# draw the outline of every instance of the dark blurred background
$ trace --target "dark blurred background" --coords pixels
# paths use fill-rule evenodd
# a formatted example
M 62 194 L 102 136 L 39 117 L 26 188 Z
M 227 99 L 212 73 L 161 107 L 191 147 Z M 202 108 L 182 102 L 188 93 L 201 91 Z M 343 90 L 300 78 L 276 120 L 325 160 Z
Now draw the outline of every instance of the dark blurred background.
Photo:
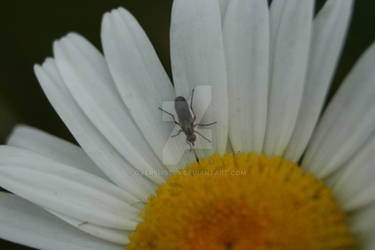
M 70 141 L 74 140 L 45 97 L 33 73 L 33 64 L 42 63 L 45 58 L 52 55 L 52 42 L 56 39 L 71 31 L 75 31 L 83 35 L 101 49 L 100 38 L 100 24 L 103 13 L 117 7 L 122 6 L 128 9 L 139 21 L 150 38 L 168 73 L 170 74 L 169 43 L 169 28 L 172 0 L 133 0 L 79 1 L 72 0 L 58 1 L 36 1 L 23 0 L 19 1 L 7 1 L 2 3 L 2 12 L 0 16 L 0 22 L 2 26 L 0 43 L 2 48 L 2 52 L 0 72 L 0 143 L 3 144 L 12 127 L 19 123 L 23 123 L 39 128 Z M 345 76 L 350 70 L 355 62 L 364 50 L 374 41 L 375 35 L 375 0 L 357 0 L 352 21 L 348 35 L 346 45 L 339 65 L 330 96 L 334 93 Z M 0 241 L 0 249 L 32 249 L 4 241 Z M 323 4 L 326 0 L 317 0 L 317 10 Z

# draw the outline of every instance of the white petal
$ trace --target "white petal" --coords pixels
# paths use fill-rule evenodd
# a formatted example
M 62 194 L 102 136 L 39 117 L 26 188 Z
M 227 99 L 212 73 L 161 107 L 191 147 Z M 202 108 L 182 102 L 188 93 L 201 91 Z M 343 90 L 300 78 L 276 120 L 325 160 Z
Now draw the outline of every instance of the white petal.
M 363 55 L 347 78 L 338 92 L 328 107 L 312 138 L 312 142 L 308 148 L 302 164 L 307 170 L 312 171 L 320 177 L 324 177 L 333 172 L 352 157 L 354 153 L 358 151 L 375 131 L 375 72 L 373 68 L 375 61 L 375 45 L 372 45 Z
M 313 26 L 312 41 L 311 45 L 309 63 L 302 102 L 294 132 L 285 154 L 285 158 L 295 162 L 300 158 L 306 147 L 315 127 L 322 109 L 339 57 L 339 55 L 342 49 L 351 14 L 353 0 L 329 0 L 318 14 L 314 21 Z
M 267 113 L 268 91 L 269 57 L 269 15 L 268 6 L 266 0 L 251 1 L 234 0 L 230 2 L 226 13 L 223 32 L 229 83 L 228 89 L 229 95 L 229 113 L 230 117 L 229 134 L 234 151 L 261 153 L 265 132 Z
M 150 172 L 154 170 L 159 171 L 163 170 L 163 166 L 154 154 L 128 113 L 125 106 L 121 100 L 104 59 L 97 49 L 82 37 L 76 34 L 69 34 L 69 35 L 54 43 L 54 52 L 56 59 L 56 64 L 66 85 L 70 91 L 73 97 L 83 111 L 96 127 L 128 162 L 141 172 Z M 165 182 L 165 178 L 161 175 L 149 175 L 148 177 L 158 184 Z
M 352 211 L 354 210 L 370 204 L 374 202 L 375 200 L 375 184 L 371 182 L 371 184 L 362 190 L 357 194 L 348 199 L 347 199 L 343 202 L 342 203 L 343 208 L 348 211 Z M 356 183 L 352 183 L 353 186 Z
M 375 250 L 375 238 L 372 236 L 375 235 L 375 229 L 373 232 L 369 233 L 368 237 L 368 241 L 365 241 L 367 242 L 362 245 L 364 245 L 363 248 L 365 250 Z
M 224 21 L 225 17 L 228 6 L 231 0 L 218 0 L 221 13 L 222 24 Z
M 0 146 L 0 182 L 2 187 L 16 194 L 41 206 L 70 216 L 85 221 L 108 227 L 120 229 L 134 229 L 139 219 L 137 215 L 139 210 L 131 205 L 138 203 L 138 201 L 119 188 L 103 179 L 80 170 L 48 159 L 41 156 L 30 151 L 9 146 Z
M 70 226 L 54 216 L 31 203 L 21 199 L 13 195 L 5 193 L 0 193 L 0 238 L 39 249 L 62 250 L 104 250 L 121 250 L 125 248 L 123 246 L 104 241 L 80 231 Z
M 375 205 L 373 204 L 370 206 L 368 206 L 357 211 L 352 215 L 349 218 L 349 224 L 350 228 L 355 235 L 357 235 L 361 243 L 362 240 L 367 242 L 362 242 L 368 244 L 368 241 L 374 237 L 375 227 Z
M 137 173 L 113 147 L 93 125 L 89 119 L 85 115 L 70 94 L 63 81 L 56 67 L 54 60 L 48 58 L 42 67 L 35 65 L 35 72 L 42 87 L 50 101 L 62 119 L 76 139 L 85 151 L 96 164 L 112 181 L 125 190 L 133 194 L 142 200 L 147 202 L 147 197 L 154 191 L 155 187 L 150 181 Z
M 363 249 L 366 250 L 375 250 L 375 239 L 374 237 L 375 233 L 375 229 L 367 233 L 364 240 L 362 241 L 361 242 L 361 246 L 363 246 Z
M 102 23 L 102 33 L 101 35 L 105 57 L 112 75 L 123 101 L 128 108 L 129 112 L 156 154 L 161 160 L 163 147 L 168 139 L 173 126 L 161 120 L 161 112 L 157 109 L 166 101 L 170 101 L 174 99 L 174 94 L 173 87 L 152 46 L 144 32 L 133 16 L 121 8 L 104 15 Z
M 311 32 L 313 15 L 314 1 L 287 0 L 272 1 L 271 10 L 271 70 L 270 89 L 266 136 L 264 148 L 265 153 L 269 155 L 282 155 L 286 148 L 292 135 L 295 125 L 302 98 L 310 45 Z
M 24 125 L 18 125 L 12 132 L 8 139 L 7 143 L 8 145 L 27 149 L 64 164 L 81 169 L 85 171 L 105 179 L 107 178 L 100 169 L 96 166 L 82 149 L 75 145 L 69 142 L 56 137 L 40 130 Z
M 86 221 L 77 220 L 77 219 L 67 216 L 57 212 L 49 210 L 54 215 L 80 230 L 92 235 L 98 238 L 115 243 L 123 245 L 125 245 L 129 243 L 128 237 L 129 233 L 129 231 L 119 230 L 105 227 L 89 223 Z
M 207 85 L 212 86 L 212 102 L 203 120 L 204 124 L 214 121 L 218 122 L 213 128 L 213 142 L 215 151 L 221 153 L 225 152 L 228 133 L 228 107 L 227 78 L 222 33 L 220 8 L 217 0 L 175 0 L 172 9 L 171 32 L 171 59 L 173 76 L 177 95 L 188 97 L 193 87 L 201 85 Z
M 345 166 L 338 174 L 337 172 L 338 177 L 335 179 L 335 183 L 333 184 L 333 188 L 335 195 L 346 210 L 352 210 L 375 201 L 375 187 L 374 183 L 375 169 L 374 165 L 375 159 L 375 136 L 372 137 L 363 148 L 361 148 Z

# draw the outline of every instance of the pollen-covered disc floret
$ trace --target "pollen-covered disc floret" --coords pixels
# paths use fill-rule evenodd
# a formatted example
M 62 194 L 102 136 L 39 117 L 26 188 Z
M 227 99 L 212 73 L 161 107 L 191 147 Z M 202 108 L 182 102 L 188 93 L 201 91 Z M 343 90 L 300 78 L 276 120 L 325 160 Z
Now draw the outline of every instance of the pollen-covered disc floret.
M 159 187 L 155 196 L 150 197 L 144 211 L 141 215 L 144 220 L 130 236 L 129 250 L 170 250 L 174 249 L 189 250 L 199 249 L 203 250 L 266 250 L 270 249 L 297 250 L 355 249 L 355 242 L 347 227 L 345 215 L 338 204 L 333 198 L 330 190 L 324 186 L 323 182 L 310 173 L 305 174 L 300 167 L 289 161 L 276 157 L 271 158 L 252 154 L 228 154 L 223 157 L 216 155 L 193 164 L 171 176 L 167 182 Z

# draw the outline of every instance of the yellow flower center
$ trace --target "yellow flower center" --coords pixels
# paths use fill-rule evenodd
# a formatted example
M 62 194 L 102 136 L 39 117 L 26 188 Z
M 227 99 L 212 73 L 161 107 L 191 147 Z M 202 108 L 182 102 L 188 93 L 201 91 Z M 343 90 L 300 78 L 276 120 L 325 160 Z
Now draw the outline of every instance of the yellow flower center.
M 141 216 L 144 220 L 129 237 L 130 241 L 127 250 L 239 250 L 266 250 L 271 249 L 304 250 L 355 249 L 355 242 L 347 227 L 345 215 L 338 204 L 332 197 L 331 191 L 326 187 L 323 182 L 310 173 L 304 174 L 300 167 L 289 161 L 277 157 L 269 158 L 251 153 L 249 154 L 228 154 L 221 158 L 219 155 L 214 155 L 209 159 L 201 159 L 199 163 L 194 163 L 171 176 L 167 183 L 160 186 L 156 192 L 156 196 L 151 196 Z

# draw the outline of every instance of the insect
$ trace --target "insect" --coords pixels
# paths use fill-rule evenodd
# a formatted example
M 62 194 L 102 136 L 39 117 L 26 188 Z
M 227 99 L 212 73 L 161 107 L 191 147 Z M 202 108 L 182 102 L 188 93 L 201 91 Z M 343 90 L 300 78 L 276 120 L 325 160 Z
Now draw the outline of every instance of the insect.
M 193 101 L 194 93 L 195 89 L 192 89 L 191 101 L 190 102 L 190 108 L 185 98 L 181 96 L 176 97 L 174 101 L 176 114 L 177 112 L 178 122 L 173 114 L 159 107 L 160 110 L 166 113 L 172 117 L 174 123 L 180 127 L 179 132 L 171 137 L 175 137 L 183 132 L 186 136 L 186 141 L 190 146 L 190 148 L 194 153 L 196 160 L 199 161 L 199 159 L 196 153 L 193 149 L 196 139 L 196 134 L 200 135 L 203 138 L 209 142 L 212 141 L 194 129 L 197 127 L 210 126 L 216 124 L 216 122 L 209 123 L 207 124 L 203 124 L 195 123 L 196 119 L 196 115 L 193 109 Z

